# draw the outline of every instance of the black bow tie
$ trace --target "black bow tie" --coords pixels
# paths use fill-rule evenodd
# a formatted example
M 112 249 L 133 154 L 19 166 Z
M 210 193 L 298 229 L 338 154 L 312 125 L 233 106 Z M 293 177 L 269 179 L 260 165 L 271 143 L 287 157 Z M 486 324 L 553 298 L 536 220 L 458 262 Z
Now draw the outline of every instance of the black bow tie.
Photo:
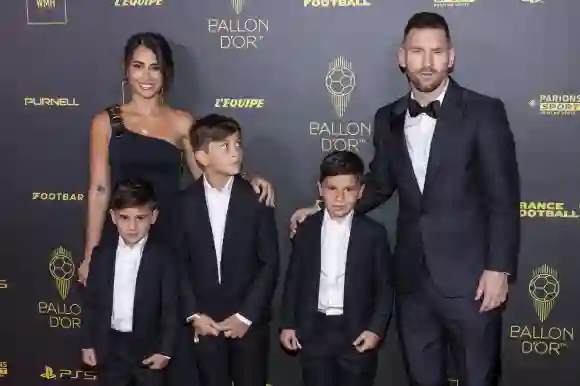
M 414 99 L 410 99 L 408 107 L 409 115 L 414 118 L 420 114 L 424 113 L 434 119 L 437 119 L 441 105 L 438 99 L 430 103 L 426 106 L 422 106 Z

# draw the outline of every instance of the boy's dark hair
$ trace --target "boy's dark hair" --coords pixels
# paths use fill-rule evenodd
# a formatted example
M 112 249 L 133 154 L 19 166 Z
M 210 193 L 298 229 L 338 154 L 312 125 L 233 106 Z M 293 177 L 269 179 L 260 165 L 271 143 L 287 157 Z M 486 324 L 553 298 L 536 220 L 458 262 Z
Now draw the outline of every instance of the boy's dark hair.
M 320 171 L 319 182 L 322 183 L 326 178 L 341 175 L 354 175 L 360 183 L 363 179 L 365 168 L 363 161 L 356 153 L 349 151 L 333 151 L 324 157 L 324 158 L 320 165 Z
M 156 208 L 156 199 L 153 187 L 149 182 L 138 179 L 128 179 L 117 184 L 111 196 L 110 205 L 111 209 L 116 210 L 146 206 L 149 206 L 152 210 Z
M 406 38 L 412 29 L 440 29 L 444 31 L 448 41 L 451 41 L 450 32 L 448 25 L 444 17 L 436 13 L 430 12 L 420 12 L 414 14 L 408 21 L 406 26 L 404 30 L 404 40 Z
M 232 118 L 216 114 L 210 114 L 197 120 L 192 127 L 190 131 L 190 141 L 193 151 L 203 150 L 207 150 L 210 143 L 216 141 L 222 141 L 231 135 L 237 133 L 241 133 L 241 128 L 238 122 Z

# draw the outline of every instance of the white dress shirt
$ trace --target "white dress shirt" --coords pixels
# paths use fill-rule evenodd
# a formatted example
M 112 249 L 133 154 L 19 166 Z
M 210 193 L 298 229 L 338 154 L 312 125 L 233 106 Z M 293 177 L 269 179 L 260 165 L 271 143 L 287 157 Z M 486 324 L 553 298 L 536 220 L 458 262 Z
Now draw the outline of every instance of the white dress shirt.
M 230 178 L 224 187 L 220 190 L 211 186 L 204 175 L 203 180 L 205 195 L 211 226 L 216 254 L 218 276 L 218 280 L 221 284 L 221 262 L 224 234 L 225 230 L 227 213 L 233 184 L 233 177 Z
M 421 192 L 423 192 L 425 183 L 431 145 L 437 121 L 426 114 L 422 113 L 412 118 L 407 111 L 405 119 L 405 126 L 404 130 L 408 152 L 411 160 L 415 176 Z M 447 84 L 442 92 L 437 99 L 441 103 L 442 103 L 449 84 L 449 80 L 447 80 Z M 414 95 L 411 92 L 411 98 L 415 99 Z
M 340 222 L 331 218 L 325 209 L 322 226 L 321 235 L 321 266 L 318 305 L 318 310 L 327 315 L 342 315 L 344 304 L 344 290 L 347 255 L 348 248 L 353 215 L 352 211 L 344 218 Z
M 121 332 L 132 332 L 133 328 L 133 316 L 135 293 L 136 284 L 138 273 L 143 251 L 147 237 L 145 237 L 132 247 L 128 246 L 120 236 L 116 253 L 113 298 L 113 309 L 111 317 L 111 328 Z
M 220 190 L 211 186 L 204 174 L 203 181 L 205 194 L 208 211 L 216 254 L 216 260 L 218 276 L 218 282 L 221 283 L 221 263 L 223 247 L 223 242 L 225 230 L 227 214 L 230 200 L 234 177 L 230 177 L 225 186 Z M 238 318 L 248 325 L 252 325 L 250 321 L 239 314 L 235 314 Z

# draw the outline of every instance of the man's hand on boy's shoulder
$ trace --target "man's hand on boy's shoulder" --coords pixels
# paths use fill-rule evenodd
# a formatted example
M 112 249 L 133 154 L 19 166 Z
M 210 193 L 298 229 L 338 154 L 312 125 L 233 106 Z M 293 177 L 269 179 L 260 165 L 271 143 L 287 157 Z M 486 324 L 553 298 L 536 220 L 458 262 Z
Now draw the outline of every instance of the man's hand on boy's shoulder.
M 265 202 L 266 205 L 270 207 L 275 207 L 275 193 L 273 185 L 262 177 L 258 175 L 254 174 L 245 173 L 241 176 L 245 179 L 251 184 L 256 194 L 260 194 L 259 201 L 261 202 Z
M 317 201 L 314 206 L 300 209 L 296 210 L 291 217 L 289 226 L 290 230 L 290 237 L 292 238 L 295 236 L 298 226 L 309 217 L 320 211 L 321 209 L 319 205 L 319 201 Z

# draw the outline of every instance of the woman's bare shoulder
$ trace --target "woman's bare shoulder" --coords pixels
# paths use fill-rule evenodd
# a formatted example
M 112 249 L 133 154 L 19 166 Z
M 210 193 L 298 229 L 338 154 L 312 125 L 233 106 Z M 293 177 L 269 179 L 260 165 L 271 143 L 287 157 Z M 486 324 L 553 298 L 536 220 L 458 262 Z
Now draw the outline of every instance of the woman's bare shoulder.
M 93 132 L 104 134 L 110 134 L 110 123 L 109 116 L 107 112 L 103 110 L 97 113 L 93 117 L 91 126 Z
M 181 134 L 188 135 L 192 125 L 196 121 L 193 115 L 187 111 L 171 108 L 170 110 L 171 118 L 175 122 L 175 127 Z

